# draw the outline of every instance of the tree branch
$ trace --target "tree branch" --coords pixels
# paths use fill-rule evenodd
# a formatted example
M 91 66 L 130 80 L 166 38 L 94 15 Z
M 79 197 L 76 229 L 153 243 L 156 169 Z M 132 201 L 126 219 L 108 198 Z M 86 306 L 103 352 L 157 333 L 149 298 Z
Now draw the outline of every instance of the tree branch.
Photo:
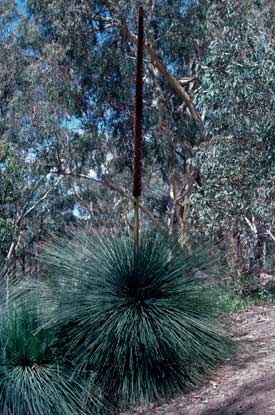
M 92 177 L 86 175 L 63 171 L 52 171 L 52 173 L 63 175 L 63 176 L 67 176 L 86 180 L 89 180 L 99 185 L 102 185 L 119 194 L 133 203 L 134 201 L 134 197 L 127 192 L 127 191 L 122 188 L 111 183 L 105 178 L 101 179 L 96 179 Z M 154 225 L 160 229 L 164 230 L 165 228 L 164 227 L 154 216 L 145 206 L 140 204 L 139 206 L 140 208 L 154 224 Z
M 10 246 L 6 259 L 8 261 L 11 259 L 14 253 L 18 247 L 22 236 L 21 224 L 24 218 L 35 209 L 46 199 L 52 190 L 59 184 L 62 179 L 60 177 L 56 184 L 47 190 L 43 196 L 28 209 L 27 210 L 23 209 L 20 214 L 17 218 L 15 223 L 19 228 L 19 234 L 18 238 L 13 240 Z
M 16 222 L 17 225 L 30 213 L 43 202 L 54 189 L 55 189 L 62 179 L 63 178 L 59 178 L 59 179 L 55 185 L 49 188 L 41 198 L 36 202 L 28 209 L 24 212 L 24 210 L 17 219 Z
M 197 111 L 191 99 L 188 94 L 184 89 L 180 82 L 176 80 L 176 79 L 168 70 L 164 63 L 163 63 L 150 43 L 146 43 L 145 48 L 149 53 L 153 62 L 170 86 L 173 91 L 181 98 L 186 105 L 190 112 L 201 134 L 204 138 L 205 133 L 204 132 L 204 125 L 200 115 Z
M 145 42 L 145 50 L 150 54 L 152 62 L 156 67 L 168 83 L 173 91 L 181 98 L 186 105 L 190 112 L 190 113 L 196 124 L 202 137 L 205 137 L 204 125 L 202 119 L 200 115 L 197 111 L 189 95 L 184 89 L 181 84 L 169 71 L 166 66 L 162 61 L 155 50 L 150 42 Z M 137 36 L 132 33 L 128 28 L 126 28 L 127 34 L 137 43 Z
M 146 23 L 146 24 L 147 29 L 150 25 L 153 18 L 155 7 L 156 9 L 156 5 L 157 1 L 156 0 L 152 0 L 152 2 L 151 7 L 149 11 L 148 16 Z
M 275 243 L 275 235 L 272 233 L 270 229 L 269 228 L 266 232 L 271 238 Z

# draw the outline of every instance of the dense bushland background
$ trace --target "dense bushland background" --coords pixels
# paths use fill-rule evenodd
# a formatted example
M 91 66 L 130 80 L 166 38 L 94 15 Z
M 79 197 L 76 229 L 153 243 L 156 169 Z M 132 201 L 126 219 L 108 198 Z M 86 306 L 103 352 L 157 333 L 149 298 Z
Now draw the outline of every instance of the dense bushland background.
M 272 273 L 275 234 L 274 223 L 274 174 L 275 170 L 274 137 L 274 4 L 269 0 L 159 1 L 144 1 L 146 21 L 145 92 L 144 146 L 144 192 L 142 204 L 142 227 L 158 226 L 177 236 L 183 245 L 191 246 L 193 240 L 209 238 L 219 244 L 226 267 L 241 293 L 249 287 L 252 277 L 257 279 L 263 273 Z M 132 173 L 135 53 L 137 5 L 135 1 L 51 0 L 1 0 L 0 8 L 0 259 L 16 269 L 39 269 L 36 259 L 40 243 L 54 233 L 63 233 L 67 227 L 103 230 L 131 230 L 133 223 L 130 177 Z
M 249 304 L 256 290 L 258 301 L 273 301 L 273 282 L 275 231 L 274 72 L 274 5 L 268 0 L 144 1 L 145 16 L 143 187 L 140 209 L 140 244 L 133 242 L 134 215 L 132 194 L 137 1 L 49 0 L 0 0 L 0 265 L 0 411 L 3 415 L 108 413 L 137 404 L 169 398 L 195 384 L 232 352 L 232 344 L 216 322 L 221 306 L 233 310 Z

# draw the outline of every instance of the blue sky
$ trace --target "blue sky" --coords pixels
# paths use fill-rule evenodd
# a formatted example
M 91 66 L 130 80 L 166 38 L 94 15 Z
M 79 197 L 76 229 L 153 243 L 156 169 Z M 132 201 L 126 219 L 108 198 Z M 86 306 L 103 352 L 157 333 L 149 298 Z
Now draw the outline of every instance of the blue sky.
M 20 0 L 17 0 L 18 10 L 19 8 L 20 12 L 24 12 L 23 13 L 25 12 L 24 1 Z

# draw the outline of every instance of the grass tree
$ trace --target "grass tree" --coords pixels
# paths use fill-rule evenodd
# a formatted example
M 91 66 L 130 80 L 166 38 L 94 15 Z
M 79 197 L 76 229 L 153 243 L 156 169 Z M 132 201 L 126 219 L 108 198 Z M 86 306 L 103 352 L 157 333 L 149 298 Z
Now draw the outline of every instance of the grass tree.
M 209 279 L 200 278 L 198 270 L 209 265 L 209 258 L 202 248 L 190 255 L 167 236 L 157 233 L 141 235 L 138 250 L 134 251 L 134 243 L 131 237 L 112 238 L 108 236 L 100 237 L 83 233 L 56 240 L 47 246 L 44 257 L 54 268 L 56 277 L 53 292 L 57 302 L 52 323 L 66 339 L 67 357 L 74 361 L 76 367 L 82 370 L 96 372 L 96 379 L 104 388 L 108 394 L 123 405 L 152 401 L 168 397 L 198 382 L 206 372 L 218 362 L 226 357 L 230 349 L 230 343 L 214 323 L 216 311 L 215 299 L 210 294 Z M 52 297 L 49 290 L 44 298 L 51 303 Z
M 93 236 L 86 233 L 71 234 L 48 244 L 42 257 L 51 266 L 54 275 L 52 289 L 44 291 L 43 297 L 49 310 L 54 305 L 51 323 L 58 330 L 60 338 L 65 339 L 64 350 L 67 358 L 74 362 L 75 372 L 86 373 L 87 378 L 91 372 L 95 379 L 112 398 L 122 406 L 153 401 L 171 396 L 198 382 L 207 370 L 226 357 L 230 349 L 230 343 L 214 323 L 216 312 L 215 302 L 198 275 L 198 270 L 209 265 L 209 258 L 201 249 L 190 254 L 165 234 L 155 232 L 139 234 L 139 200 L 142 188 L 142 82 L 143 34 L 143 9 L 139 8 L 139 21 L 136 84 L 136 103 L 133 192 L 135 217 L 134 238 L 127 236 Z
M 7 305 L 4 290 L 1 294 L 0 332 L 0 413 L 4 415 L 28 415 L 32 414 L 41 415 L 78 415 L 106 413 L 109 407 L 99 396 L 98 390 L 93 383 L 88 384 L 82 379 L 72 376 L 73 372 L 70 363 L 63 358 L 57 342 L 56 331 L 53 327 L 41 329 L 42 315 L 42 309 L 30 294 L 17 283 L 14 291 L 11 286 L 9 301 Z

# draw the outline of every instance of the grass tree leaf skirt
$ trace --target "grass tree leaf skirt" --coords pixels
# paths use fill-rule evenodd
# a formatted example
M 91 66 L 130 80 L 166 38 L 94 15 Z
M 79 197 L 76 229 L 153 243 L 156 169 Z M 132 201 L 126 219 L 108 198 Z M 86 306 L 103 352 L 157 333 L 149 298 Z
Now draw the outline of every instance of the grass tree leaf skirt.
M 96 372 L 97 381 L 102 384 L 108 395 L 119 401 L 122 406 L 130 404 L 149 402 L 169 397 L 200 381 L 207 371 L 220 361 L 227 357 L 231 349 L 231 343 L 218 326 L 216 321 L 217 313 L 216 302 L 211 289 L 209 270 L 210 258 L 205 248 L 196 249 L 189 253 L 165 235 L 158 233 L 145 234 L 141 239 L 138 251 L 135 255 L 131 237 L 92 236 L 84 233 L 56 240 L 49 244 L 44 251 L 43 258 L 50 265 L 54 275 L 51 288 L 44 293 L 44 300 L 55 304 L 52 320 L 55 326 L 66 340 L 66 355 L 73 361 L 76 367 L 87 373 L 91 371 Z

